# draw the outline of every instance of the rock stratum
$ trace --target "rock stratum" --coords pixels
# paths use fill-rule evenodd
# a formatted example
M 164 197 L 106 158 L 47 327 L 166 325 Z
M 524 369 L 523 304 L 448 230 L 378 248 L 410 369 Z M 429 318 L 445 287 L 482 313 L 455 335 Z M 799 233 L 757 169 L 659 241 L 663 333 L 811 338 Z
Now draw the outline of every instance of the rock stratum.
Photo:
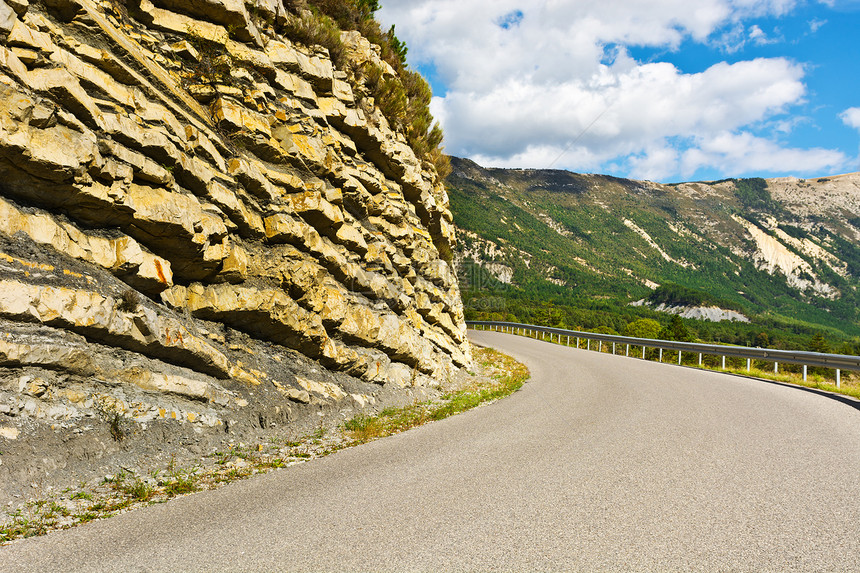
M 114 419 L 143 430 L 163 422 L 227 432 L 239 425 L 269 427 L 317 410 L 372 405 L 383 390 L 435 388 L 471 362 L 458 285 L 448 259 L 456 241 L 445 187 L 433 168 L 416 156 L 403 134 L 391 127 L 353 71 L 368 61 L 392 75 L 376 47 L 356 32 L 341 33 L 351 67 L 337 69 L 325 48 L 302 46 L 280 35 L 280 24 L 291 16 L 280 0 L 132 0 L 128 2 L 81 0 L 0 0 L 0 442 L 7 446 L 31 433 L 74 429 L 75 435 L 86 434 L 98 420 Z M 93 448 L 105 452 L 113 448 L 102 434 Z M 0 482 L 19 470 L 1 464 Z

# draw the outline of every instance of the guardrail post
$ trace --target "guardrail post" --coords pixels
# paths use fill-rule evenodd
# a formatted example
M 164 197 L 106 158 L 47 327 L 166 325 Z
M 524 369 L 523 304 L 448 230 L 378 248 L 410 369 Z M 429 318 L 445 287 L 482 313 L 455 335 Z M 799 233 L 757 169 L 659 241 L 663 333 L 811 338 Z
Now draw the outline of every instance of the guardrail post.
M 841 373 L 840 369 L 836 369 L 836 387 L 839 388 L 840 388 L 841 384 Z
M 750 372 L 751 370 L 751 359 L 749 358 L 747 358 L 747 372 Z

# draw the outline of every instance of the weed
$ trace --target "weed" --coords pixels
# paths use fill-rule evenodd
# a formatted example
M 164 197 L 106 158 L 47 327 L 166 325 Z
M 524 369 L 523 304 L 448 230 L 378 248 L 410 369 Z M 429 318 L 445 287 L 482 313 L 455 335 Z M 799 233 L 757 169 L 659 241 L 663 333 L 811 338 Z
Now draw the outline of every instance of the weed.
M 25 538 L 43 534 L 47 532 L 49 525 L 43 520 L 33 516 L 25 516 L 20 509 L 8 515 L 13 518 L 12 522 L 0 528 L 0 544 L 18 538 Z
M 528 377 L 528 370 L 521 364 L 502 354 L 490 349 L 478 349 L 475 357 L 486 369 L 492 367 L 491 382 L 481 384 L 477 383 L 472 387 L 446 394 L 441 403 L 427 402 L 415 402 L 409 406 L 398 408 L 386 408 L 376 416 L 358 415 L 344 423 L 343 429 L 357 444 L 403 431 L 423 424 L 432 420 L 440 420 L 455 414 L 508 395 L 519 389 Z
M 230 455 L 234 456 L 241 459 L 248 459 L 250 456 L 249 452 L 241 445 L 231 447 Z
M 120 490 L 125 479 L 127 475 L 125 470 L 121 470 L 115 474 L 105 476 L 102 483 L 109 485 L 115 490 L 118 491 Z
M 87 511 L 82 513 L 74 515 L 74 519 L 79 523 L 86 523 L 94 520 L 99 518 L 100 516 L 92 511 Z
M 70 513 L 66 507 L 59 504 L 55 502 L 51 502 L 51 506 L 49 511 L 52 516 L 58 514 L 64 516 L 68 516 Z
M 327 431 L 326 427 L 321 420 L 319 425 L 311 437 L 315 440 L 321 440 L 325 435 Z
M 148 501 L 155 494 L 154 487 L 145 480 L 138 479 L 133 483 L 125 486 L 122 491 L 127 495 L 131 496 L 134 500 L 143 501 Z
M 224 475 L 232 481 L 246 477 L 252 473 L 252 470 L 249 468 L 233 468 Z
M 184 81 L 185 86 L 196 85 L 209 85 L 220 84 L 229 85 L 233 84 L 231 72 L 235 63 L 233 59 L 226 50 L 225 42 L 217 42 L 207 38 L 194 26 L 187 26 L 187 41 L 198 52 L 198 59 L 192 63 L 184 65 L 185 74 Z
M 109 396 L 101 396 L 96 403 L 96 408 L 102 420 L 107 424 L 109 432 L 114 441 L 119 442 L 123 441 L 127 435 L 124 418 L 122 414 L 122 405 Z
M 198 478 L 194 470 L 190 471 L 175 471 L 171 472 L 170 477 L 167 481 L 162 484 L 165 495 L 170 497 L 199 491 Z
M 385 435 L 385 428 L 382 421 L 384 419 L 382 415 L 373 417 L 364 415 L 358 415 L 344 423 L 344 428 L 356 442 L 365 442 Z
M 137 311 L 141 303 L 139 293 L 132 289 L 126 289 L 122 294 L 117 304 L 116 308 L 121 311 L 126 312 L 133 312 Z

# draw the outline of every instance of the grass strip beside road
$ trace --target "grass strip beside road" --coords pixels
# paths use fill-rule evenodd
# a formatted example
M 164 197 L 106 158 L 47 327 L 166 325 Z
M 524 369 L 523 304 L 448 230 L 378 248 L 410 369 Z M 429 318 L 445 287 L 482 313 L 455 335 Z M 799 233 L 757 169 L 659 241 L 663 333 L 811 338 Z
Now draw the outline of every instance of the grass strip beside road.
M 97 519 L 107 518 L 143 506 L 165 502 L 174 497 L 216 487 L 258 474 L 325 456 L 340 450 L 450 416 L 502 398 L 518 390 L 529 377 L 528 369 L 516 360 L 493 349 L 473 347 L 473 370 L 457 387 L 444 388 L 441 396 L 437 399 L 396 408 L 389 408 L 374 416 L 359 414 L 336 428 L 319 427 L 313 433 L 297 438 L 273 438 L 267 442 L 254 445 L 240 443 L 208 455 L 200 464 L 190 468 L 178 468 L 172 460 L 164 470 L 145 475 L 124 469 L 95 484 L 82 483 L 44 499 L 36 499 L 0 518 L 0 546 L 13 540 L 45 534 L 51 530 L 66 529 Z
M 705 355 L 703 364 L 699 365 L 695 358 L 695 353 L 684 353 L 682 366 L 733 374 L 756 379 L 768 380 L 810 388 L 860 399 L 860 372 L 842 371 L 839 388 L 835 383 L 835 371 L 818 367 L 810 368 L 805 381 L 798 366 L 781 364 L 778 372 L 765 368 L 753 367 L 747 370 L 744 359 L 728 357 L 725 369 L 721 366 L 719 356 Z M 523 334 L 518 335 L 553 344 L 575 348 L 575 343 L 565 344 L 558 339 L 550 340 L 539 332 L 533 335 Z M 663 354 L 663 363 L 677 365 L 678 352 L 666 350 Z M 611 342 L 598 347 L 595 341 L 589 351 L 612 354 Z M 645 359 L 649 361 L 659 361 L 656 349 L 650 348 Z M 624 356 L 623 345 L 619 343 L 615 355 Z M 638 351 L 630 354 L 629 358 L 642 359 Z M 583 338 L 579 349 L 587 350 L 586 342 Z M 767 363 L 767 360 L 754 360 L 757 364 Z
M 528 368 L 510 357 L 490 348 L 475 348 L 473 359 L 486 375 L 467 386 L 444 394 L 440 400 L 414 404 L 398 408 L 389 408 L 374 416 L 359 415 L 344 423 L 344 429 L 348 437 L 356 444 L 391 435 L 431 421 L 439 420 L 507 396 L 518 390 L 529 377 Z

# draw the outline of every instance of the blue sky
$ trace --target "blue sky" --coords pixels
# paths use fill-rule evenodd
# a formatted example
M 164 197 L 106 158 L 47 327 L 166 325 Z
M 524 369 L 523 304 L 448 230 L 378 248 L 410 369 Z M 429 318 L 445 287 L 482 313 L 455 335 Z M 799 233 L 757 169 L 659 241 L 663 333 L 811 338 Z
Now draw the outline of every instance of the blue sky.
M 432 111 L 445 130 L 447 153 L 470 158 L 485 166 L 569 169 L 659 181 L 704 180 L 729 177 L 778 176 L 812 177 L 860 170 L 860 0 L 511 0 L 383 0 L 379 18 L 385 25 L 395 24 L 398 36 L 409 45 L 409 64 L 428 77 L 434 90 Z

